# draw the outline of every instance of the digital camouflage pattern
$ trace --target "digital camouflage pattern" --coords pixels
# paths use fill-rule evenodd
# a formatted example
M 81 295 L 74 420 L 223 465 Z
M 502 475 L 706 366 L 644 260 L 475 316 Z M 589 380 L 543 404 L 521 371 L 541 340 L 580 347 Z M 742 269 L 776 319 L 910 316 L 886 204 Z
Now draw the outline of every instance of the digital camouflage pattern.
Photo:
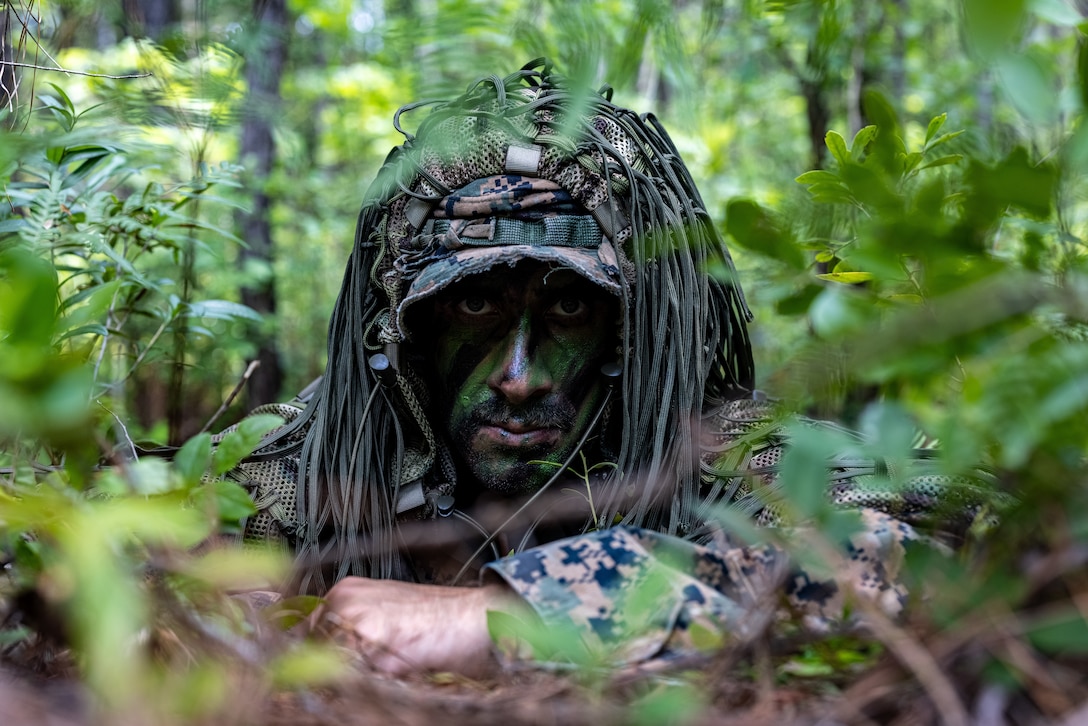
M 838 572 L 818 574 L 791 563 L 787 553 L 770 545 L 743 546 L 721 533 L 710 544 L 702 545 L 644 529 L 618 527 L 555 542 L 490 563 L 485 571 L 496 574 L 529 604 L 549 630 L 577 633 L 581 644 L 620 665 L 708 649 L 759 631 L 759 614 L 780 609 L 800 617 L 805 626 L 818 631 L 840 630 L 857 622 L 850 606 L 857 597 L 869 599 L 890 617 L 901 613 L 908 593 L 898 579 L 906 544 L 921 539 L 910 526 L 873 509 L 859 511 L 861 529 L 848 541 L 846 567 Z M 804 532 L 791 532 L 792 539 L 804 538 Z M 527 651 L 515 648 L 514 653 L 526 657 Z
M 622 294 L 619 263 L 614 247 L 591 215 L 579 214 L 569 194 L 554 182 L 515 175 L 499 175 L 474 181 L 438 201 L 432 214 L 433 219 L 424 224 L 407 251 L 399 257 L 396 266 L 413 280 L 397 311 L 396 319 L 401 335 L 408 339 L 412 336 L 405 323 L 406 312 L 411 305 L 468 276 L 487 271 L 500 263 L 511 263 L 525 259 L 549 262 L 572 269 L 616 295 Z

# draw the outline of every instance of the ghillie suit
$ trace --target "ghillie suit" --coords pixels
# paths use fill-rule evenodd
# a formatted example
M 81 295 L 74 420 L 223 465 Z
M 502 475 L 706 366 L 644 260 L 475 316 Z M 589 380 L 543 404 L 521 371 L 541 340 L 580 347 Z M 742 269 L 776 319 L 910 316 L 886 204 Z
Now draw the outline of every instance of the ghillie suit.
M 653 116 L 641 116 L 610 103 L 610 95 L 575 91 L 546 66 L 532 65 L 507 77 L 483 79 L 457 100 L 436 104 L 413 136 L 399 126 L 404 107 L 393 121 L 408 140 L 390 154 L 367 195 L 359 218 L 353 250 L 329 326 L 327 370 L 306 409 L 259 452 L 260 459 L 299 453 L 296 546 L 304 561 L 336 560 L 336 578 L 349 574 L 403 578 L 392 544 L 395 504 L 407 487 L 422 482 L 425 501 L 456 486 L 452 464 L 430 421 L 420 375 L 397 350 L 410 336 L 401 326 L 405 295 L 422 270 L 448 252 L 437 235 L 422 234 L 438 202 L 471 181 L 504 174 L 553 181 L 581 214 L 591 214 L 605 234 L 600 258 L 615 265 L 614 279 L 624 303 L 620 348 L 623 370 L 618 407 L 606 420 L 615 430 L 617 472 L 638 472 L 644 481 L 675 481 L 675 505 L 653 508 L 651 487 L 626 511 L 618 512 L 618 501 L 606 501 L 598 512 L 601 523 L 623 522 L 681 534 L 693 527 L 701 500 L 696 429 L 701 416 L 727 400 L 750 396 L 754 373 L 745 320 L 750 316 L 734 278 L 731 258 L 670 138 Z M 384 387 L 367 364 L 369 356 L 386 352 L 397 373 Z M 711 267 L 727 274 L 708 276 Z
M 746 325 L 750 317 L 727 249 L 671 139 L 652 115 L 641 116 L 610 103 L 610 93 L 581 92 L 537 62 L 505 78 L 489 77 L 453 101 L 435 104 L 414 135 L 402 130 L 400 116 L 422 104 L 403 107 L 393 121 L 407 140 L 390 154 L 368 192 L 358 222 L 354 247 L 329 327 L 327 370 L 304 409 L 278 408 L 291 419 L 241 468 L 261 512 L 247 524 L 247 538 L 287 540 L 299 552 L 303 589 L 319 592 L 346 575 L 412 579 L 397 546 L 397 514 L 409 510 L 433 517 L 441 499 L 457 493 L 457 473 L 448 443 L 435 428 L 426 384 L 414 358 L 407 309 L 415 301 L 466 275 L 484 271 L 506 257 L 539 259 L 569 267 L 616 293 L 622 302 L 616 353 L 623 370 L 615 401 L 595 434 L 611 445 L 612 473 L 595 486 L 597 506 L 584 531 L 623 524 L 703 542 L 703 521 L 714 502 L 737 502 L 766 521 L 775 515 L 752 485 L 772 484 L 781 446 L 771 438 L 753 444 L 748 433 L 759 426 L 769 407 L 752 400 L 754 369 Z M 853 475 L 867 472 L 853 464 L 849 472 L 840 468 L 832 498 L 844 504 L 882 503 L 882 511 L 928 507 L 927 491 L 918 498 L 860 494 Z

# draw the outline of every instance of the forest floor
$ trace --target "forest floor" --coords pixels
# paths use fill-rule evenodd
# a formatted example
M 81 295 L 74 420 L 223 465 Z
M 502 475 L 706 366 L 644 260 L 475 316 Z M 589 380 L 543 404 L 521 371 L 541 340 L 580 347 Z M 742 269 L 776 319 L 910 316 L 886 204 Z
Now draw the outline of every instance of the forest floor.
M 1022 695 L 996 688 L 967 688 L 968 682 L 953 684 L 961 700 L 951 706 L 959 715 L 934 707 L 935 699 L 886 654 L 850 673 L 784 678 L 765 653 L 748 660 L 708 658 L 667 672 L 556 673 L 536 668 L 506 670 L 490 679 L 471 680 L 444 674 L 394 679 L 357 671 L 334 685 L 294 692 L 274 692 L 261 679 L 239 673 L 222 705 L 203 717 L 173 718 L 137 706 L 130 714 L 96 718 L 89 691 L 75 678 L 73 666 L 62 654 L 46 671 L 30 672 L 24 665 L 0 665 L 0 723 L 4 726 L 69 726 L 189 724 L 233 726 L 308 726 L 472 724 L 476 726 L 579 726 L 673 724 L 688 726 L 745 726 L 761 724 L 893 724 L 903 726 L 942 723 L 987 726 L 991 724 L 1088 724 L 1088 700 L 1075 701 L 1050 693 L 1051 703 L 1033 704 Z
M 1029 621 L 1026 613 L 981 613 L 941 632 L 920 619 L 896 623 L 893 637 L 874 638 L 872 633 L 817 637 L 810 634 L 759 638 L 710 653 L 622 669 L 507 664 L 487 678 L 473 679 L 442 673 L 395 678 L 370 672 L 354 650 L 329 646 L 352 666 L 338 670 L 340 677 L 319 687 L 276 689 L 268 663 L 304 641 L 297 629 L 256 628 L 251 639 L 237 641 L 256 648 L 204 649 L 202 659 L 217 665 L 213 682 L 176 679 L 189 685 L 169 691 L 170 675 L 201 670 L 201 660 L 194 657 L 197 635 L 180 636 L 160 619 L 149 631 L 146 645 L 158 663 L 172 665 L 143 683 L 141 694 L 105 715 L 82 680 L 71 650 L 34 634 L 0 647 L 0 726 L 316 726 L 470 724 L 474 726 L 642 726 L 857 725 L 1088 726 L 1088 655 L 1078 646 L 1045 657 L 1013 625 Z M 1081 633 L 1075 626 L 1054 633 L 1074 646 Z M 1030 615 L 1053 611 L 1052 601 Z
M 394 679 L 359 673 L 334 686 L 300 692 L 271 693 L 261 688 L 240 692 L 212 716 L 188 722 L 200 724 L 288 726 L 333 726 L 385 724 L 429 726 L 437 724 L 585 726 L 611 724 L 684 724 L 688 726 L 813 723 L 831 717 L 831 724 L 851 721 L 849 714 L 837 714 L 833 685 L 822 683 L 761 688 L 749 679 L 723 680 L 711 686 L 705 674 L 684 674 L 682 687 L 679 678 L 659 678 L 618 686 L 539 671 L 527 671 L 487 680 L 473 681 L 440 677 Z M 7 726 L 87 726 L 103 722 L 94 718 L 87 691 L 76 679 L 34 677 L 8 669 L 0 672 L 0 724 Z M 158 722 L 156 718 L 136 715 L 128 718 L 113 716 L 107 722 L 140 724 Z

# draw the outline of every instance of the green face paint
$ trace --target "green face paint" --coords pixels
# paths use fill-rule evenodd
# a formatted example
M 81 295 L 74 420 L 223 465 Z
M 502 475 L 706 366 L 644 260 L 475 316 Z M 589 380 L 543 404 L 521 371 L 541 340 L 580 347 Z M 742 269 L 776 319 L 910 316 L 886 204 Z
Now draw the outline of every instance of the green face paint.
M 618 300 L 604 289 L 570 270 L 527 260 L 512 267 L 502 265 L 449 286 L 434 298 L 432 323 L 436 338 L 429 352 L 435 389 L 443 406 L 445 427 L 461 469 L 488 489 L 506 492 L 534 491 L 553 475 L 557 467 L 530 461 L 562 462 L 571 452 L 603 397 L 599 371 L 601 364 L 615 358 Z

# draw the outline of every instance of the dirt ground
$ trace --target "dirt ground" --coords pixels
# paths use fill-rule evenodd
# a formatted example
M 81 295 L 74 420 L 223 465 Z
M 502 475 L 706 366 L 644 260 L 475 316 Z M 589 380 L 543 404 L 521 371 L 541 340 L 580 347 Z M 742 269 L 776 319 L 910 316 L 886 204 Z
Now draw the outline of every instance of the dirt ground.
M 93 699 L 67 667 L 51 678 L 8 665 L 0 669 L 0 726 L 97 726 L 101 724 L 212 724 L 227 726 L 304 726 L 472 724 L 476 726 L 590 726 L 638 724 L 682 724 L 686 726 L 745 726 L 767 724 L 917 724 L 956 723 L 934 709 L 923 688 L 913 684 L 889 658 L 846 681 L 841 677 L 777 681 L 768 673 L 761 677 L 750 664 L 742 664 L 730 673 L 720 673 L 720 664 L 709 659 L 680 671 L 663 673 L 561 674 L 530 668 L 504 672 L 490 680 L 467 680 L 445 675 L 396 679 L 360 672 L 335 685 L 306 691 L 273 693 L 258 683 L 239 684 L 235 693 L 211 715 L 194 721 L 137 713 L 96 718 Z M 1049 719 L 1037 709 L 1017 705 L 1011 695 L 983 691 L 961 694 L 972 724 L 1088 724 L 1088 703 L 1069 709 L 1060 718 Z
M 102 713 L 66 648 L 45 644 L 0 652 L 0 726 L 337 726 L 465 724 L 476 726 L 584 726 L 672 724 L 679 726 L 819 725 L 824 726 L 887 724 L 898 726 L 949 724 L 967 726 L 1088 726 L 1088 658 L 1079 655 L 1046 659 L 1024 647 L 1024 642 L 998 632 L 928 634 L 908 625 L 902 630 L 916 649 L 929 655 L 935 672 L 923 673 L 878 647 L 867 660 L 820 673 L 798 673 L 798 656 L 820 640 L 790 643 L 758 641 L 745 648 L 625 670 L 558 670 L 524 664 L 509 665 L 483 681 L 443 674 L 393 678 L 368 672 L 360 661 L 333 685 L 288 691 L 272 689 L 265 667 L 237 665 L 233 659 L 221 660 L 229 682 L 219 691 L 226 696 L 216 703 L 190 703 L 189 715 L 164 710 L 161 703 L 136 703 L 123 712 Z M 999 660 L 1009 665 L 1012 679 L 995 676 L 992 665 Z M 850 641 L 841 652 L 858 653 L 860 641 Z M 207 691 L 197 691 L 191 699 L 199 701 Z

